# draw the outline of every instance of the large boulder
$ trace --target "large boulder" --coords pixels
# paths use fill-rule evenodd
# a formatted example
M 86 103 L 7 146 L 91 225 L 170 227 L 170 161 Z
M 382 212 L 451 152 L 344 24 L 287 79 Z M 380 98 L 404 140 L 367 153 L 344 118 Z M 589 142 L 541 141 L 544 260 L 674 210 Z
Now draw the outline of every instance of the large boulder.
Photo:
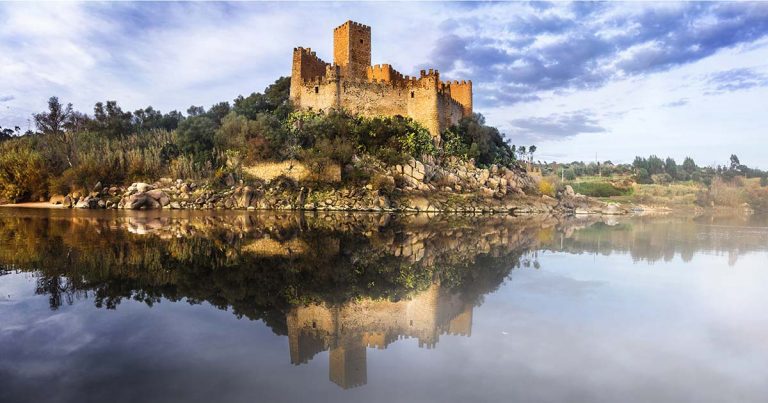
M 74 204 L 74 208 L 84 209 L 88 209 L 89 207 L 89 197 L 86 197 L 81 199 L 76 203 Z
M 101 199 L 93 197 L 87 196 L 86 197 L 81 199 L 76 203 L 74 207 L 76 208 L 87 209 L 95 209 L 100 207 L 99 204 L 100 200 Z
M 157 209 L 162 207 L 159 201 L 155 199 L 144 193 L 137 193 L 129 197 L 129 205 L 130 209 L 134 210 L 147 209 Z
M 145 194 L 153 199 L 159 203 L 162 208 L 170 204 L 170 197 L 162 190 L 158 189 L 154 189 L 146 192 Z

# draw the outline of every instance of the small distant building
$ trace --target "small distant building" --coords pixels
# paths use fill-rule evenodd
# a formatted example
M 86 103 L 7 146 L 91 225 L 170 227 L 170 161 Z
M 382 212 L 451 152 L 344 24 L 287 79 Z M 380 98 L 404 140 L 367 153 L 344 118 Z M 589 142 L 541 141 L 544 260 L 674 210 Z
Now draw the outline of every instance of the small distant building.
M 410 117 L 425 126 L 435 138 L 449 126 L 457 123 L 463 117 L 472 115 L 472 81 L 441 81 L 437 70 L 422 70 L 419 77 L 404 76 L 388 64 L 371 66 L 371 27 L 351 21 L 347 22 L 334 29 L 334 58 L 332 64 L 323 61 L 310 48 L 294 47 L 290 94 L 291 101 L 300 108 L 315 110 L 345 109 L 353 113 L 369 116 L 397 115 Z

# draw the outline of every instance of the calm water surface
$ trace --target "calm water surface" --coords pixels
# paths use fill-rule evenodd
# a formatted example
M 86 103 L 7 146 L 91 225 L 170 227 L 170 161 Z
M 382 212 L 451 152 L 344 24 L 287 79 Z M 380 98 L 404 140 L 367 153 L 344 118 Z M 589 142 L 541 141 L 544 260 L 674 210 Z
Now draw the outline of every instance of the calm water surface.
M 343 215 L 147 213 L 0 210 L 0 402 L 490 402 L 494 401 L 659 402 L 765 402 L 768 396 L 768 227 L 761 218 L 587 218 L 563 220 L 503 217 L 399 218 L 375 215 Z

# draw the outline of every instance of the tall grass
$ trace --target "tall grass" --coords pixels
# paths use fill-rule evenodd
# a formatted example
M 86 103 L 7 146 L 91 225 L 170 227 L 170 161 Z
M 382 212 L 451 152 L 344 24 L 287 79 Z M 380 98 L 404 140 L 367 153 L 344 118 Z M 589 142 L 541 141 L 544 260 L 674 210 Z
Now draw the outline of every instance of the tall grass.
M 172 133 L 162 130 L 154 130 L 116 139 L 112 139 L 89 132 L 77 133 L 75 140 L 73 165 L 52 180 L 50 186 L 50 192 L 64 194 L 76 190 L 88 190 L 98 182 L 105 184 L 120 184 L 130 181 L 151 181 L 166 173 L 168 165 L 167 148 L 174 143 Z

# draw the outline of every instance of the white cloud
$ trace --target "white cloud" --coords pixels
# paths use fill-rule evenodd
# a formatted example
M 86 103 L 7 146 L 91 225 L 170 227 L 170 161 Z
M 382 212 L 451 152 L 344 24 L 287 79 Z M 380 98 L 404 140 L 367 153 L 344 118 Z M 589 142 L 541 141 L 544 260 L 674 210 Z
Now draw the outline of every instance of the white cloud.
M 298 46 L 313 47 L 327 62 L 332 59 L 332 28 L 349 18 L 373 26 L 373 63 L 390 63 L 405 74 L 413 74 L 423 65 L 438 67 L 447 78 L 474 79 L 476 96 L 496 102 L 478 107 L 490 123 L 511 134 L 515 132 L 510 122 L 568 116 L 588 110 L 591 129 L 572 136 L 537 136 L 532 132 L 511 142 L 539 140 L 540 157 L 564 160 L 601 158 L 629 162 L 635 154 L 669 154 L 678 159 L 690 154 L 703 164 L 737 153 L 745 163 L 768 167 L 768 151 L 762 138 L 768 119 L 761 107 L 768 92 L 763 86 L 705 96 L 706 76 L 727 70 L 748 68 L 765 75 L 768 41 L 745 42 L 707 57 L 686 59 L 681 66 L 655 73 L 610 74 L 622 61 L 633 60 L 632 69 L 649 62 L 632 56 L 654 49 L 651 41 L 616 52 L 619 58 L 606 58 L 601 46 L 590 40 L 583 43 L 595 46 L 576 55 L 566 47 L 573 38 L 564 29 L 581 23 L 597 33 L 596 39 L 605 40 L 649 29 L 635 19 L 651 6 L 644 4 L 623 5 L 545 4 L 323 3 L 280 4 L 268 3 L 1 3 L 0 8 L 0 127 L 19 125 L 26 129 L 30 114 L 44 109 L 48 97 L 54 95 L 88 113 L 95 102 L 115 99 L 127 111 L 151 105 L 162 110 L 184 110 L 190 105 L 209 105 L 262 89 L 278 77 L 290 73 L 291 48 Z M 549 49 L 551 53 L 542 56 L 551 79 L 567 72 L 552 46 L 564 46 L 567 57 L 582 58 L 595 51 L 594 64 L 578 78 L 580 85 L 548 87 L 546 82 L 537 84 L 535 93 L 505 79 L 515 69 L 527 79 L 538 79 L 531 60 L 515 59 L 513 50 L 523 46 L 529 53 Z M 447 31 L 459 38 L 487 38 L 490 48 L 468 43 L 478 60 L 441 59 L 432 52 L 440 42 L 455 52 L 462 42 L 445 42 Z M 682 4 L 653 4 L 653 8 L 668 25 L 676 23 L 669 16 L 681 10 Z M 498 66 L 498 77 L 484 81 L 476 76 L 478 66 L 510 59 Z M 706 34 L 717 28 L 718 21 L 705 12 L 692 29 Z M 601 11 L 583 19 L 579 15 L 585 7 L 601 7 Z M 704 45 L 692 42 L 685 47 L 693 56 Z M 537 32 L 528 45 L 523 45 L 532 32 Z M 611 21 L 623 21 L 622 25 L 611 25 Z M 758 4 L 752 10 L 764 11 Z M 518 71 L 529 66 L 530 72 Z M 739 23 L 735 16 L 729 23 Z M 506 92 L 496 91 L 506 85 Z

